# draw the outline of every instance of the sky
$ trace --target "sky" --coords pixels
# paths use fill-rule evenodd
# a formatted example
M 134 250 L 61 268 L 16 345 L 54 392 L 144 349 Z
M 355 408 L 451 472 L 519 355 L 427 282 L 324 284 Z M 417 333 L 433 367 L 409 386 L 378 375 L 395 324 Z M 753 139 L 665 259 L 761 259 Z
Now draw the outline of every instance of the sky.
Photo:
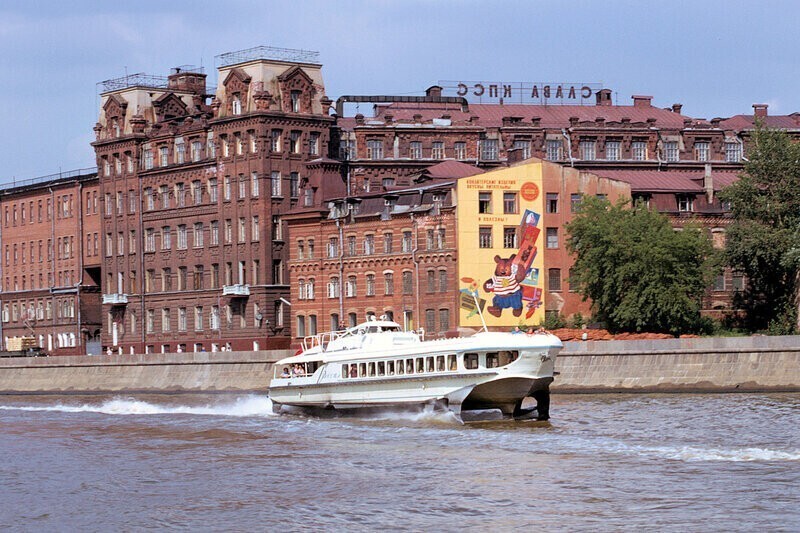
M 564 81 L 602 84 L 614 92 L 615 103 L 629 105 L 631 95 L 650 95 L 658 108 L 683 103 L 683 114 L 706 119 L 752 113 L 752 103 L 769 103 L 769 114 L 788 114 L 800 110 L 800 1 L 684 0 L 657 1 L 637 0 L 342 0 L 220 1 L 189 0 L 117 2 L 84 1 L 0 0 L 0 114 L 4 122 L 0 131 L 0 184 L 94 166 L 93 129 L 99 114 L 98 82 L 137 72 L 166 77 L 172 67 L 187 65 L 205 66 L 209 86 L 217 86 L 215 55 L 262 45 L 319 51 L 327 95 L 333 100 L 345 94 L 420 94 L 441 80 L 478 80 L 519 82 Z

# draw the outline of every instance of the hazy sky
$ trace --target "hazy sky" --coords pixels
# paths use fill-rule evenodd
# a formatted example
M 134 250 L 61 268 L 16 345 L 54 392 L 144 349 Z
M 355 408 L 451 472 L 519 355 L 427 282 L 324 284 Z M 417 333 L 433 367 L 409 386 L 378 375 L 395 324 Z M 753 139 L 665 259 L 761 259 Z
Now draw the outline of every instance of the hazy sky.
M 95 165 L 92 128 L 98 117 L 97 82 L 137 72 L 165 76 L 171 67 L 189 64 L 206 66 L 210 86 L 216 86 L 215 55 L 262 45 L 320 51 L 327 95 L 334 100 L 342 94 L 419 94 L 439 80 L 566 81 L 601 83 L 614 91 L 618 104 L 629 104 L 631 94 L 653 95 L 653 104 L 662 107 L 682 102 L 684 114 L 704 118 L 752 113 L 752 103 L 768 103 L 770 115 L 800 112 L 800 2 L 759 0 L 688 1 L 602 0 L 539 1 L 407 0 L 364 1 L 348 0 L 216 1 L 186 0 L 121 2 L 0 0 L 0 109 L 4 123 L 0 131 L 1 183 Z

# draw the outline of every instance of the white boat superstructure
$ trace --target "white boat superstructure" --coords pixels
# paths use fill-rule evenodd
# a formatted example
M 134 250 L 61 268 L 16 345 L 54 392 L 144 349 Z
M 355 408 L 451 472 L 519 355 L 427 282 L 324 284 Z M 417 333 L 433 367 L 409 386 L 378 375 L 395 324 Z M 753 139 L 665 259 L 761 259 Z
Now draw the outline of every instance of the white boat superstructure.
M 459 416 L 462 411 L 498 409 L 508 416 L 524 415 L 522 403 L 528 396 L 536 400 L 536 417 L 541 420 L 549 417 L 549 385 L 553 380 L 555 358 L 562 346 L 561 340 L 549 333 L 521 334 L 483 331 L 468 337 L 426 341 L 417 332 L 405 332 L 395 321 L 373 320 L 340 332 L 329 332 L 305 338 L 301 354 L 278 361 L 274 366 L 274 376 L 270 384 L 270 397 L 276 410 L 283 405 L 329 409 L 354 409 L 429 405 L 450 410 Z

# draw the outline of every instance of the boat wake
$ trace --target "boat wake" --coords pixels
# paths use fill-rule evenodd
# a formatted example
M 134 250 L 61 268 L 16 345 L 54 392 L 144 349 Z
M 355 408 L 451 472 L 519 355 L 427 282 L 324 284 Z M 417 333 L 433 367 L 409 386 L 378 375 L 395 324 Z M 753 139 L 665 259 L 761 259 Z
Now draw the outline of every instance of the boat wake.
M 272 404 L 268 396 L 249 395 L 236 398 L 231 402 L 193 406 L 187 405 L 168 405 L 156 404 L 132 398 L 114 398 L 95 405 L 86 403 L 79 405 L 58 404 L 47 406 L 26 406 L 0 405 L 0 410 L 13 411 L 80 413 L 96 413 L 112 415 L 161 415 L 182 414 L 239 417 L 274 416 L 272 412 Z

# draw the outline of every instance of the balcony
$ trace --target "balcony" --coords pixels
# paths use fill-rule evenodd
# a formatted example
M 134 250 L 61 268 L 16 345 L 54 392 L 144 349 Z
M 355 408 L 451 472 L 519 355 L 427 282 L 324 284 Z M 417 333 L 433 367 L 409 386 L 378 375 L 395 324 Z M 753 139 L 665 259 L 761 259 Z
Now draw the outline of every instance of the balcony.
M 249 285 L 243 284 L 235 284 L 231 285 L 227 285 L 223 286 L 223 296 L 242 297 L 248 297 L 250 294 L 250 289 Z
M 104 294 L 102 297 L 102 304 L 119 305 L 128 305 L 128 298 L 127 294 L 112 293 L 114 294 Z

